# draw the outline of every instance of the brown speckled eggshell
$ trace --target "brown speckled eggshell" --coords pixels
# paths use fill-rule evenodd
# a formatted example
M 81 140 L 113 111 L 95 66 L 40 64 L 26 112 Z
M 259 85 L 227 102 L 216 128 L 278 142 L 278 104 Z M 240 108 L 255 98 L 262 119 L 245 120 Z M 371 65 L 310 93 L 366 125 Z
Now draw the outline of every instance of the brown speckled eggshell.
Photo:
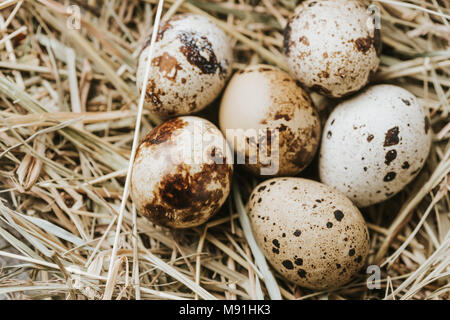
M 238 72 L 233 76 L 224 93 L 221 103 L 219 114 L 219 120 L 220 128 L 234 148 L 237 154 L 245 154 L 246 162 L 243 166 L 256 175 L 286 176 L 299 174 L 312 160 L 317 150 L 320 139 L 321 128 L 319 116 L 308 95 L 296 82 L 293 78 L 286 73 L 272 66 L 266 65 L 252 65 Z M 251 156 L 250 148 L 257 150 L 259 155 L 266 155 L 274 161 L 263 162 L 265 157 L 254 157 L 254 162 L 250 164 Z M 235 134 L 230 136 L 227 130 L 234 130 Z M 258 132 L 260 136 L 256 137 L 251 132 Z M 262 171 L 272 166 L 273 170 Z M 238 138 L 233 142 L 234 137 Z M 262 144 L 263 140 L 268 141 Z M 268 152 L 265 148 L 270 148 Z
M 131 197 L 138 211 L 158 225 L 176 228 L 186 228 L 196 226 L 205 222 L 217 212 L 224 202 L 229 194 L 233 170 L 232 155 L 221 132 L 209 121 L 194 116 L 186 116 L 171 119 L 151 130 L 143 140 L 138 148 L 133 167 L 131 182 Z
M 231 73 L 231 66 L 233 58 L 233 54 L 229 39 L 223 31 L 210 20 L 205 17 L 193 14 L 179 14 L 161 24 L 156 41 L 149 76 L 145 106 L 160 117 L 165 118 L 177 115 L 185 115 L 200 111 L 213 101 L 219 94 L 224 86 L 227 79 Z M 145 44 L 139 60 L 137 72 L 137 86 L 141 91 L 146 65 L 148 60 L 150 39 Z
M 375 28 L 372 17 L 360 1 L 344 0 L 324 0 L 322 1 L 304 1 L 297 8 L 286 27 L 284 34 L 284 49 L 290 71 L 292 75 L 306 86 L 324 95 L 337 98 L 356 92 L 368 83 L 372 74 L 377 70 L 379 63 L 379 56 L 381 49 L 380 30 Z
M 369 249 L 369 236 L 366 224 L 361 214 L 348 198 L 323 184 L 310 180 L 299 178 L 275 178 L 263 182 L 254 189 L 247 204 L 247 208 L 254 234 L 259 245 L 266 257 L 275 269 L 287 279 L 303 287 L 319 290 L 338 287 L 347 283 L 364 265 Z

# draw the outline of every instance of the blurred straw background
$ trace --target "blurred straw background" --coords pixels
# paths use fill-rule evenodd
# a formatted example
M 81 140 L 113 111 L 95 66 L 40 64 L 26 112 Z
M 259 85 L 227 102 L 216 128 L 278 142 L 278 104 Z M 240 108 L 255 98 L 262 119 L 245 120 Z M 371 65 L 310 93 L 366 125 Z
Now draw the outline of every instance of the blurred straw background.
M 6 299 L 141 299 L 269 299 L 269 292 L 279 291 L 284 299 L 450 299 L 450 201 L 449 194 L 450 150 L 449 146 L 450 62 L 450 4 L 449 0 L 363 1 L 366 5 L 375 4 L 380 8 L 383 47 L 382 63 L 375 81 L 400 85 L 415 94 L 430 112 L 434 134 L 432 150 L 424 168 L 419 175 L 406 189 L 389 201 L 363 210 L 371 235 L 371 250 L 368 263 L 381 265 L 378 288 L 368 288 L 366 282 L 368 275 L 364 269 L 350 284 L 338 289 L 315 292 L 295 286 L 274 273 L 276 283 L 270 282 L 259 269 L 246 238 L 249 229 L 241 226 L 243 205 L 257 181 L 238 170 L 232 196 L 217 215 L 207 224 L 188 230 L 170 230 L 157 227 L 135 212 L 130 199 L 127 203 L 122 224 L 117 259 L 113 261 L 112 282 L 105 286 L 136 119 L 138 95 L 135 80 L 136 63 L 143 43 L 150 32 L 158 0 L 3 0 L 0 4 L 0 297 Z M 190 12 L 211 16 L 231 37 L 236 59 L 234 69 L 262 62 L 285 68 L 282 52 L 283 28 L 299 0 L 165 0 L 163 20 L 179 12 Z M 313 98 L 324 119 L 335 103 L 313 93 Z M 159 121 L 145 110 L 140 134 L 144 134 Z M 201 115 L 216 120 L 218 105 L 217 101 Z M 314 164 L 300 176 L 318 178 Z

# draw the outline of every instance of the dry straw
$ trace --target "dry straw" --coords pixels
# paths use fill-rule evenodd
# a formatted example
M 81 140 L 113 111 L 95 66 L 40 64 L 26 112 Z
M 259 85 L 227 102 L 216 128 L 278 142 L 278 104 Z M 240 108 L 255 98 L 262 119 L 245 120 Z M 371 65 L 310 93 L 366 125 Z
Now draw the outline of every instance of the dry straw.
M 449 190 L 450 150 L 449 146 L 450 126 L 448 119 L 450 100 L 450 3 L 441 0 L 373 1 L 380 8 L 383 46 L 382 63 L 374 81 L 400 85 L 415 94 L 430 112 L 434 134 L 432 150 L 424 168 L 416 179 L 393 199 L 363 210 L 371 235 L 371 249 L 368 264 L 380 264 L 380 277 L 373 282 L 379 289 L 368 289 L 365 269 L 350 283 L 341 288 L 317 292 L 304 289 L 287 282 L 269 267 L 255 244 L 246 217 L 244 204 L 254 184 L 245 173 L 237 172 L 231 198 L 217 216 L 203 226 L 183 231 L 163 229 L 152 224 L 135 210 L 124 189 L 137 135 L 136 119 L 142 111 L 142 135 L 160 121 L 141 107 L 136 82 L 136 66 L 141 47 L 156 21 L 158 0 L 100 0 L 74 1 L 80 8 L 80 29 L 76 29 L 76 16 L 58 0 L 5 0 L 0 5 L 0 264 L 0 297 L 15 299 L 275 299 L 450 299 L 450 205 Z M 184 11 L 208 16 L 230 35 L 236 58 L 233 68 L 238 69 L 250 64 L 264 62 L 286 69 L 282 52 L 283 28 L 298 0 L 259 1 L 251 0 L 165 0 L 162 19 Z M 313 94 L 314 100 L 324 118 L 335 103 Z M 216 101 L 209 110 L 218 110 Z M 307 174 L 314 178 L 316 174 L 312 169 Z
M 118 217 L 117 226 L 108 272 L 108 280 L 106 284 L 106 289 L 103 298 L 110 300 L 113 293 L 113 289 L 114 283 L 113 279 L 114 275 L 114 263 L 116 262 L 117 252 L 119 244 L 119 238 L 121 230 L 125 206 L 128 200 L 131 177 L 133 164 L 135 157 L 138 144 L 144 103 L 145 101 L 149 75 L 151 68 L 151 63 L 153 56 L 153 52 L 163 7 L 164 0 L 160 0 L 158 4 L 157 11 L 149 48 L 148 59 L 144 73 L 144 80 L 142 85 L 140 97 L 138 105 L 138 111 L 134 133 L 131 155 L 129 161 L 127 173 Z

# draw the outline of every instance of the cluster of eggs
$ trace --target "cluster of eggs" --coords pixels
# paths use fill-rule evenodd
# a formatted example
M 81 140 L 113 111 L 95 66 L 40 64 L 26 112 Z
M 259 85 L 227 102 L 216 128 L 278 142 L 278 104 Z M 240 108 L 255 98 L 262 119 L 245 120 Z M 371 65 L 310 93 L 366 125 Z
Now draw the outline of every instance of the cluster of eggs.
M 417 174 L 426 160 L 431 144 L 430 122 L 426 111 L 411 93 L 394 85 L 375 85 L 364 89 L 378 68 L 380 51 L 380 35 L 369 14 L 358 0 L 323 0 L 319 1 L 302 1 L 284 31 L 284 48 L 290 74 L 269 65 L 252 65 L 236 72 L 228 83 L 222 98 L 219 113 L 219 130 L 212 122 L 189 114 L 200 111 L 218 97 L 230 77 L 233 58 L 232 49 L 225 33 L 206 17 L 190 14 L 178 15 L 163 23 L 158 32 L 146 94 L 146 105 L 151 111 L 168 120 L 150 131 L 138 147 L 132 174 L 131 197 L 138 210 L 156 224 L 176 228 L 187 228 L 202 224 L 216 213 L 229 195 L 235 157 L 243 160 L 242 167 L 254 175 L 272 177 L 255 187 L 246 206 L 258 245 L 275 269 L 287 279 L 304 287 L 318 289 L 342 286 L 364 266 L 369 250 L 369 233 L 364 219 L 359 209 L 388 199 L 405 187 Z M 308 94 L 309 89 L 335 99 L 350 96 L 336 105 L 322 129 L 320 118 Z M 318 150 L 320 182 L 295 177 L 310 164 Z M 136 83 L 141 88 L 149 52 L 147 44 L 141 54 Z

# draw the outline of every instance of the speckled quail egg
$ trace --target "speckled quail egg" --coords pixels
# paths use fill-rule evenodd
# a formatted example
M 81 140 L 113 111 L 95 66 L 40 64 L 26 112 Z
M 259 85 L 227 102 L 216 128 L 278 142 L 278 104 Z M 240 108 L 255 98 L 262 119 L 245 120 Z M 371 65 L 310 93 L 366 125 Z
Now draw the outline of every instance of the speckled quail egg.
M 324 95 L 337 98 L 356 92 L 367 84 L 371 76 L 378 68 L 381 50 L 380 29 L 375 28 L 373 19 L 360 1 L 342 0 L 333 0 L 313 1 L 303 1 L 297 8 L 286 27 L 284 34 L 284 49 L 290 71 L 292 75 L 306 86 Z
M 138 211 L 158 225 L 176 228 L 185 228 L 199 225 L 205 222 L 217 212 L 228 196 L 233 172 L 232 155 L 224 137 L 218 128 L 208 121 L 197 117 L 187 116 L 171 119 L 151 130 L 138 147 L 133 167 L 131 182 L 131 197 Z
M 319 116 L 306 92 L 299 86 L 293 78 L 286 73 L 274 67 L 267 65 L 253 65 L 239 71 L 233 76 L 224 93 L 221 103 L 219 114 L 219 124 L 221 129 L 237 154 L 237 163 L 242 164 L 254 174 L 283 176 L 299 174 L 312 160 L 318 147 L 321 130 Z
M 165 118 L 176 115 L 187 115 L 203 109 L 217 97 L 223 88 L 227 79 L 231 72 L 231 66 L 233 55 L 229 39 L 222 30 L 206 17 L 192 14 L 181 14 L 173 17 L 160 26 L 154 49 L 146 96 L 146 107 L 159 116 Z M 137 71 L 137 86 L 141 91 L 151 42 L 147 41 L 141 54 Z
M 422 106 L 413 94 L 400 87 L 391 85 L 377 85 L 368 88 L 358 95 L 338 105 L 330 115 L 324 129 L 319 160 L 319 169 L 321 181 L 345 194 L 360 207 L 365 207 L 385 200 L 402 190 L 417 174 L 424 164 L 430 150 L 431 138 L 430 122 L 427 111 Z
M 319 290 L 338 287 L 348 282 L 364 265 L 369 249 L 369 236 L 366 224 L 359 210 L 354 206 L 350 200 L 340 193 L 321 183 L 306 179 L 305 178 L 275 178 L 263 182 L 254 189 L 250 197 L 247 208 L 254 234 L 258 244 L 268 260 L 277 271 L 287 279 L 303 287 Z

